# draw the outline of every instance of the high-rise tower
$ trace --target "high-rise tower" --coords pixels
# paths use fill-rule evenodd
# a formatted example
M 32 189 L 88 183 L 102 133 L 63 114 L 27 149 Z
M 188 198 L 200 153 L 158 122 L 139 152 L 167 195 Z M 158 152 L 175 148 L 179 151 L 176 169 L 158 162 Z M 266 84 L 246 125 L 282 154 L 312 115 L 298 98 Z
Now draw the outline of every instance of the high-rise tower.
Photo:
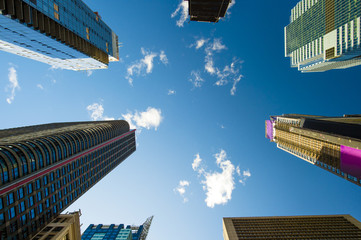
M 107 68 L 109 61 L 119 61 L 118 39 L 117 35 L 103 22 L 100 16 L 97 12 L 93 12 L 82 0 L 0 0 L 0 50 L 2 50 L 49 64 L 56 68 L 60 68 L 74 70 L 86 70 Z
M 100 224 L 96 225 L 92 224 L 88 226 L 81 237 L 81 240 L 91 240 L 95 239 L 100 240 L 104 239 L 109 240 L 146 240 L 153 218 L 151 215 L 142 225 L 138 226 L 128 225 L 125 229 L 123 224 L 117 225 L 112 224 L 110 225 L 106 225 Z
M 349 181 L 361 186 L 361 115 L 345 115 L 342 117 L 331 117 L 291 114 L 285 114 L 278 116 L 271 116 L 270 120 L 266 120 L 266 137 L 273 142 L 277 143 L 277 147 L 312 164 L 320 167 Z
M 361 64 L 361 51 L 360 40 L 361 36 L 360 29 L 361 5 L 361 0 L 300 0 L 297 4 L 291 11 L 290 24 L 284 28 L 285 40 L 285 56 L 291 58 L 291 66 L 296 67 L 303 72 L 321 72 L 333 69 L 341 69 L 356 66 Z
M 351 216 L 349 215 L 322 215 L 320 216 L 295 216 L 273 217 L 251 217 L 229 218 L 223 218 L 223 232 L 224 240 L 235 240 L 252 239 L 266 240 L 305 239 L 345 239 L 361 239 L 361 223 Z
M 54 219 L 67 207 L 77 199 L 136 150 L 135 139 L 135 130 L 130 130 L 127 122 L 122 120 L 114 121 L 62 123 L 57 123 L 10 129 L 0 130 L 0 239 L 26 239 L 31 237 Z

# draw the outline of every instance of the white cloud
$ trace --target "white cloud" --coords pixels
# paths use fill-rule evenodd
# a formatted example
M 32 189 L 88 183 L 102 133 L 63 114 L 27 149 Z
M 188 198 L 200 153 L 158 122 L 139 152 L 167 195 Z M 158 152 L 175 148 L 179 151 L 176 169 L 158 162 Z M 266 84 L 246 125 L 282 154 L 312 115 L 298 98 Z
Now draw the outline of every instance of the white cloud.
M 181 0 L 181 1 L 178 6 L 176 10 L 171 14 L 172 19 L 173 18 L 179 14 L 177 13 L 180 13 L 180 17 L 177 21 L 176 23 L 178 27 L 183 27 L 186 20 L 187 20 L 188 16 L 188 1 L 185 1 Z
M 192 167 L 194 171 L 199 171 L 197 172 L 201 173 L 205 170 L 203 168 L 199 169 L 198 169 L 202 161 L 202 159 L 201 159 L 199 154 L 200 153 L 196 154 L 194 160 L 192 164 Z
M 163 119 L 163 117 L 160 109 L 157 109 L 152 107 L 148 107 L 146 111 L 140 112 L 136 111 L 133 115 L 132 113 L 123 114 L 122 117 L 130 124 L 131 128 L 135 128 L 139 129 L 144 128 L 148 129 L 154 128 L 156 131 Z
M 160 61 L 164 64 L 166 64 L 164 65 L 168 64 L 168 59 L 164 51 L 162 50 L 160 53 L 159 58 L 160 56 Z
M 195 44 L 195 48 L 198 49 L 203 47 L 206 42 L 208 42 L 208 39 L 202 39 L 204 38 L 197 40 Z
M 207 54 L 205 58 L 205 68 L 206 72 L 207 72 L 212 75 L 216 73 L 216 68 L 214 67 L 214 63 L 213 58 L 211 54 Z
M 39 89 L 44 90 L 44 88 L 41 84 L 37 84 L 37 86 Z
M 90 116 L 93 121 L 104 120 L 113 120 L 115 119 L 110 117 L 104 116 L 103 117 L 104 110 L 103 105 L 99 103 L 93 103 L 92 105 L 88 105 L 86 109 L 87 109 L 90 114 Z
M 227 159 L 227 155 L 225 150 L 221 149 L 220 152 L 214 155 L 217 166 L 222 170 L 219 172 L 205 171 L 204 167 L 200 167 L 202 160 L 199 154 L 196 154 L 194 159 L 192 165 L 193 170 L 197 172 L 204 178 L 201 182 L 203 189 L 206 193 L 206 197 L 205 201 L 208 207 L 212 208 L 216 205 L 225 204 L 231 199 L 232 193 L 235 188 L 234 174 L 236 173 L 241 178 L 240 182 L 244 185 L 247 178 L 251 176 L 250 170 L 244 171 L 242 176 L 239 166 L 235 167 L 230 160 Z
M 219 153 L 215 154 L 216 161 L 217 165 L 221 168 L 222 172 L 212 172 L 214 173 L 206 172 L 205 175 L 205 179 L 202 183 L 204 188 L 206 192 L 206 197 L 205 201 L 208 207 L 212 208 L 216 205 L 222 204 L 226 204 L 231 198 L 232 193 L 235 188 L 235 184 L 233 175 L 234 175 L 235 168 L 231 161 L 226 159 L 227 157 L 226 152 L 222 149 Z
M 165 66 L 168 62 L 167 56 L 163 50 L 160 53 L 160 54 L 145 50 L 144 48 L 141 48 L 141 52 L 144 57 L 142 59 L 135 61 L 132 65 L 128 66 L 127 70 L 127 74 L 125 78 L 126 78 L 131 86 L 133 83 L 133 75 L 137 75 L 136 76 L 149 74 L 152 72 L 154 65 L 154 59 L 159 55 L 160 60 Z
M 184 196 L 186 192 L 186 186 L 187 188 L 190 184 L 190 182 L 185 180 L 181 180 L 178 185 L 174 190 L 176 192 L 183 198 L 183 203 L 188 202 L 188 198 L 187 198 Z
M 93 73 L 93 71 L 91 70 L 87 70 L 86 73 L 89 78 Z
M 192 71 L 191 74 L 191 78 L 189 80 L 193 85 L 195 88 L 200 87 L 201 87 L 204 81 L 204 79 L 200 76 L 200 72 L 198 71 Z
M 11 67 L 7 70 L 9 71 L 8 76 L 9 83 L 7 87 L 6 86 L 6 91 L 9 91 L 10 89 L 10 95 L 6 100 L 8 104 L 11 104 L 13 101 L 15 97 L 15 92 L 16 90 L 20 90 L 20 86 L 18 82 L 17 73 L 16 69 L 13 67 Z
M 174 90 L 169 89 L 168 91 L 168 95 L 175 95 L 176 93 L 176 91 Z
M 218 51 L 218 52 L 222 50 L 226 49 L 226 46 L 222 44 L 221 40 L 219 39 L 214 39 L 213 43 L 210 45 L 209 46 L 207 50 L 208 51 Z

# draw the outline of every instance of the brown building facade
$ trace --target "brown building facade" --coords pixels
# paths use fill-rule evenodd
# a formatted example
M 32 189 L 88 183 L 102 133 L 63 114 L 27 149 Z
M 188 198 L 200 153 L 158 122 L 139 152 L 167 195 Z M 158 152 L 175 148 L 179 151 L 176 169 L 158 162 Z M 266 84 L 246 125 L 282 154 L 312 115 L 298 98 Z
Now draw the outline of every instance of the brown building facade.
M 232 240 L 255 239 L 261 240 L 300 239 L 332 239 L 336 240 L 345 239 L 361 239 L 361 223 L 351 216 L 349 215 L 322 215 L 320 216 L 294 216 L 272 217 L 252 217 L 230 218 L 223 218 L 223 232 L 224 240 Z

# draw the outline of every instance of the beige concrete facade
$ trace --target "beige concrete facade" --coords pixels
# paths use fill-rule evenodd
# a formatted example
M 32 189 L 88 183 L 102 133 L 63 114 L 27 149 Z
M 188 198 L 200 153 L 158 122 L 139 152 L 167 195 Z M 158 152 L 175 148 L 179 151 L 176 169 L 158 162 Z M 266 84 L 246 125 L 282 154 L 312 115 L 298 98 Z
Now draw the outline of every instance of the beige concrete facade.
M 68 214 L 61 214 L 31 239 L 34 240 L 43 240 L 47 239 L 56 240 L 81 240 L 80 225 L 80 212 L 75 212 Z

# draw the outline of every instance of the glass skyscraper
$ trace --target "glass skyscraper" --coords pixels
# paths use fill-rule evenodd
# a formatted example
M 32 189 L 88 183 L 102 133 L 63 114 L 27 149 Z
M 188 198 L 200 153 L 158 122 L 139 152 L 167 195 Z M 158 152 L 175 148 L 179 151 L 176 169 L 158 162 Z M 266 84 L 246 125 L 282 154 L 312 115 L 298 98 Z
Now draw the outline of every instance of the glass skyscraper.
M 129 225 L 124 229 L 124 224 L 114 225 L 115 224 L 107 225 L 100 224 L 96 225 L 92 224 L 88 226 L 88 227 L 84 232 L 80 240 L 139 240 L 146 240 L 153 218 L 151 215 L 141 226 L 133 226 Z
M 223 232 L 224 240 L 239 240 L 254 239 L 265 240 L 304 239 L 312 239 L 316 240 L 323 239 L 361 239 L 361 223 L 351 216 L 349 215 L 321 215 L 319 216 L 293 216 L 271 217 L 249 217 L 227 218 L 223 218 Z
M 122 120 L 112 121 L 61 123 L 57 123 L 17 128 L 12 129 L 0 130 L 0 239 L 27 239 L 33 236 L 55 218 L 66 208 L 100 180 L 136 150 L 135 139 L 135 130 L 130 130 L 127 122 Z
M 60 68 L 74 70 L 86 70 L 107 68 L 109 61 L 119 61 L 118 39 L 117 35 L 103 22 L 99 14 L 92 11 L 82 0 L 0 0 L 0 50 L 2 50 L 49 64 L 56 68 Z
M 266 120 L 266 137 L 277 144 L 278 148 L 302 159 L 312 164 L 322 168 L 351 182 L 361 186 L 361 115 L 345 115 L 342 117 L 329 117 L 308 115 L 288 114 L 277 116 L 271 116 L 270 120 Z
M 291 58 L 291 66 L 296 67 L 303 72 L 321 72 L 333 69 L 342 69 L 356 66 L 361 64 L 361 51 L 360 42 L 361 34 L 360 30 L 361 4 L 361 0 L 300 0 L 297 4 L 291 11 L 290 24 L 284 28 L 285 36 L 285 56 Z

